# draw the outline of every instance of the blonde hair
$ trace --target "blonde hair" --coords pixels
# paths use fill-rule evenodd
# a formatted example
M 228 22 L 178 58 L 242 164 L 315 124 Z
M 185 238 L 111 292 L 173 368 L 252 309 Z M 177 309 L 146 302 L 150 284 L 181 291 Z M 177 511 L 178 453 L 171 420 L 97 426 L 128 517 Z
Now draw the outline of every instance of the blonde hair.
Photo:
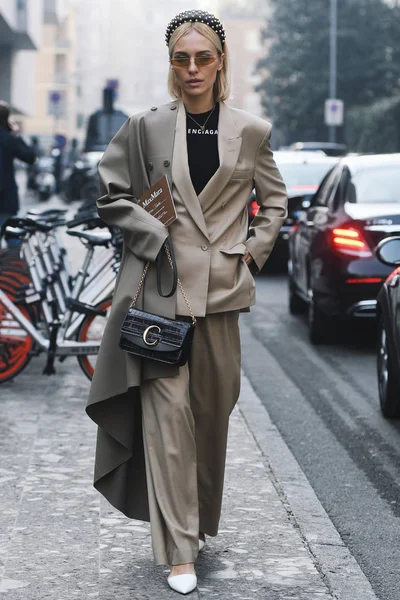
M 171 58 L 176 43 L 192 29 L 196 31 L 212 42 L 216 49 L 219 56 L 224 55 L 223 64 L 222 69 L 218 71 L 214 85 L 214 102 L 226 101 L 230 95 L 229 58 L 227 44 L 222 47 L 222 43 L 217 33 L 206 24 L 198 22 L 188 22 L 181 25 L 174 31 L 169 42 L 169 53 Z M 178 99 L 182 99 L 182 91 L 175 77 L 172 69 L 170 67 L 168 77 L 168 91 L 173 98 Z

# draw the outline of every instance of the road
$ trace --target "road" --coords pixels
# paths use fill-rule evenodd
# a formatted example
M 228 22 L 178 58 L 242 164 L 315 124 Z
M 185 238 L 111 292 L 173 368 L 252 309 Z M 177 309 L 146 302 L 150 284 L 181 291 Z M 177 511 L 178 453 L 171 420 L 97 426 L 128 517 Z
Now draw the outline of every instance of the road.
M 340 333 L 334 344 L 314 347 L 308 342 L 306 318 L 290 316 L 287 307 L 287 276 L 272 274 L 257 278 L 257 306 L 241 318 L 244 371 L 267 409 L 274 423 L 290 448 L 344 541 L 348 546 L 371 583 L 377 596 L 383 600 L 398 600 L 400 593 L 400 573 L 399 564 L 400 536 L 400 423 L 386 421 L 380 414 L 377 392 L 374 323 L 351 327 Z

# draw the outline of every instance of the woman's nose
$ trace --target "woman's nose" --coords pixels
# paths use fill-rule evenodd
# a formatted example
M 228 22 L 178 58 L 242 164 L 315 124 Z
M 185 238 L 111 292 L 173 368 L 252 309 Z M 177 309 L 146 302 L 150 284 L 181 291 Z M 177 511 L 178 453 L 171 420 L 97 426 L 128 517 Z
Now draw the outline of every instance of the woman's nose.
M 190 58 L 190 63 L 188 69 L 188 70 L 190 73 L 197 72 L 198 70 L 198 68 L 195 62 L 195 58 Z

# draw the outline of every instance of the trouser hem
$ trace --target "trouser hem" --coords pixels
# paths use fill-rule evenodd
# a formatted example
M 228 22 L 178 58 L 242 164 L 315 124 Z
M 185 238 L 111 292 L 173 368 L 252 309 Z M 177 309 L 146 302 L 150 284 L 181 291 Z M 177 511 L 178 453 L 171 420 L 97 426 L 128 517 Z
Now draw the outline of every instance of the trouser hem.
M 173 551 L 171 556 L 167 556 L 155 555 L 155 563 L 157 566 L 166 565 L 176 565 L 190 563 L 194 563 L 198 556 L 198 546 L 196 549 L 192 549 L 182 550 L 177 549 Z

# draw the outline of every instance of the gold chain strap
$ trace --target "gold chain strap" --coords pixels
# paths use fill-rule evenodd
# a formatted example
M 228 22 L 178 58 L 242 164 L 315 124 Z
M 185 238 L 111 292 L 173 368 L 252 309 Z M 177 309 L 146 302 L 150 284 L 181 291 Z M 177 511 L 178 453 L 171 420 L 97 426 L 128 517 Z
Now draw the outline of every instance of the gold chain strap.
M 141 278 L 139 282 L 137 291 L 134 297 L 130 306 L 130 308 L 134 308 L 136 304 L 138 298 L 142 289 L 143 285 L 148 269 L 150 265 L 150 261 L 147 261 L 145 265 Z
M 139 282 L 137 291 L 133 299 L 130 307 L 134 308 L 143 286 L 144 281 L 148 271 L 150 265 L 150 261 L 148 261 L 145 266 L 140 280 Z M 188 299 L 181 282 L 178 277 L 177 282 L 181 292 L 190 314 L 192 321 L 193 325 L 195 325 L 197 321 L 194 315 L 192 310 Z M 173 269 L 173 263 L 172 259 L 167 243 L 165 243 L 164 246 L 167 256 L 169 262 L 172 269 Z

